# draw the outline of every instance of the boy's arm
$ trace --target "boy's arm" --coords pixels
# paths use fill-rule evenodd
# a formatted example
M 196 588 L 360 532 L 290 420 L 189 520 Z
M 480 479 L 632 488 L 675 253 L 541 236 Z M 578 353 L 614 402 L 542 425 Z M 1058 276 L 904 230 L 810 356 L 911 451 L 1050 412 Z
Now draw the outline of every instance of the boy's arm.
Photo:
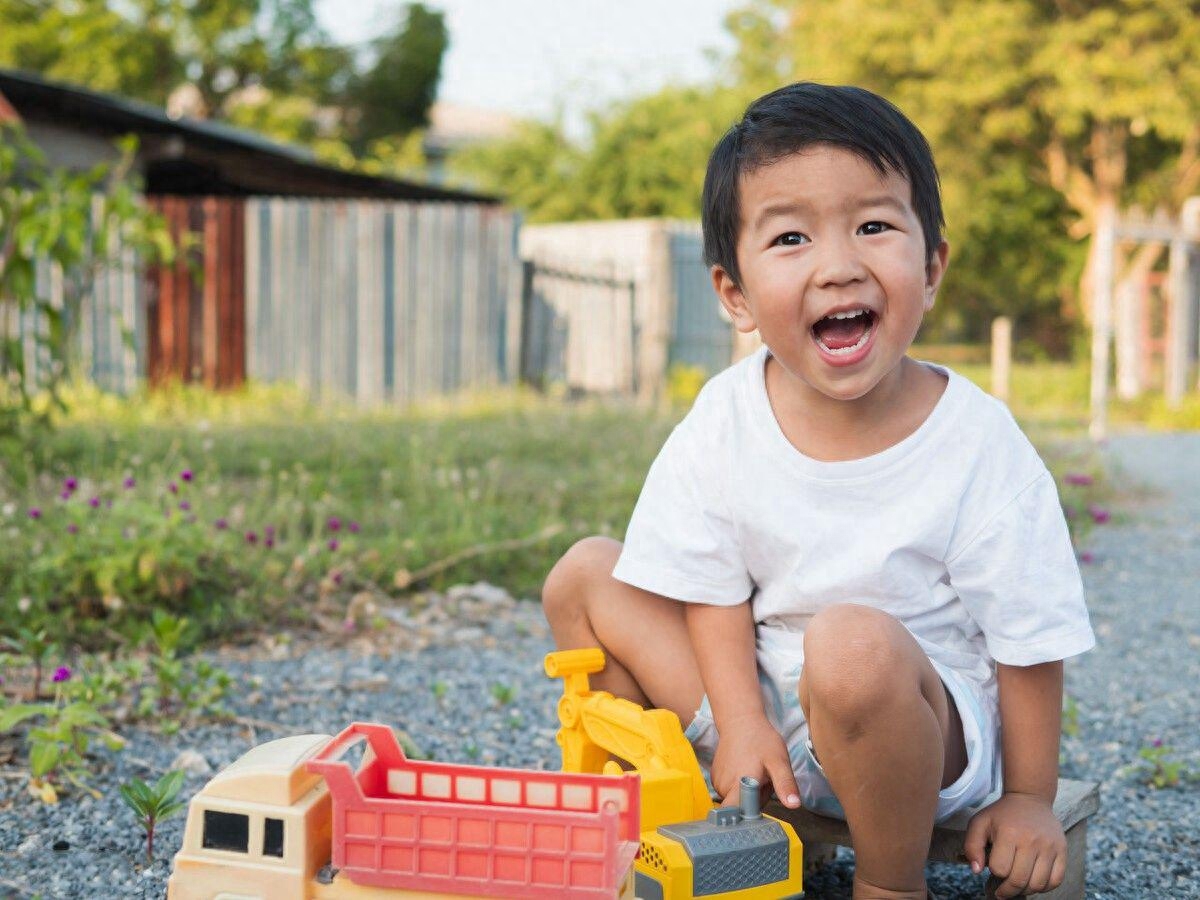
M 754 625 L 750 601 L 733 606 L 720 606 L 697 603 L 687 604 L 685 613 L 690 636 L 719 737 L 711 774 L 714 788 L 723 799 L 736 794 L 740 778 L 748 774 L 765 785 L 769 780 L 776 794 L 785 805 L 794 808 L 799 806 L 799 796 L 786 745 L 764 712 L 757 671 Z
M 1010 898 L 1027 892 L 1038 893 L 1058 887 L 1066 871 L 1066 838 L 1052 809 L 1057 787 L 1063 676 L 1061 660 L 1024 667 L 997 664 L 1004 782 L 1003 797 L 970 820 L 964 848 L 973 870 L 978 873 L 986 864 L 1003 882 L 995 893 L 997 898 Z

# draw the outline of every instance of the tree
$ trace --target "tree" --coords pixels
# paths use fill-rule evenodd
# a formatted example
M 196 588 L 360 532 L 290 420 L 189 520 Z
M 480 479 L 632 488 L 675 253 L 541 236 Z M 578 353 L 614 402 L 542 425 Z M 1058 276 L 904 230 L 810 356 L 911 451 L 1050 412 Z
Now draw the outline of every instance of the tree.
M 352 52 L 333 43 L 317 23 L 312 0 L 129 0 L 118 5 L 99 0 L 77 0 L 69 5 L 50 0 L 0 0 L 0 63 L 164 106 L 172 90 L 188 82 L 197 87 L 209 116 L 223 117 L 229 100 L 250 86 L 260 86 L 276 94 L 299 94 L 319 103 L 341 96 L 352 68 Z
M 508 202 L 524 210 L 530 222 L 563 221 L 586 217 L 585 209 L 578 186 L 578 174 L 584 150 L 567 137 L 560 121 L 545 122 L 527 121 L 520 124 L 514 136 L 464 148 L 454 153 L 449 160 L 448 169 L 453 181 L 505 197 Z
M 372 43 L 373 60 L 369 69 L 353 81 L 348 92 L 353 109 L 352 144 L 360 153 L 373 141 L 405 135 L 428 124 L 428 112 L 435 98 L 440 75 L 442 58 L 448 44 L 448 36 L 442 13 L 417 2 L 401 10 L 399 24 L 393 33 L 380 38 Z
M 1200 3 L 1190 0 L 900 0 L 883 5 L 857 0 L 824 4 L 771 0 L 752 5 L 740 14 L 757 26 L 743 29 L 743 35 L 770 35 L 770 42 L 743 39 L 738 56 L 765 68 L 758 54 L 775 52 L 773 62 L 788 80 L 799 78 L 860 84 L 894 99 L 928 134 L 941 163 L 951 235 L 981 239 L 989 246 L 991 275 L 1043 269 L 1025 290 L 1057 290 L 1063 279 L 1057 267 L 1081 256 L 1076 249 L 1056 241 L 1048 268 L 1038 231 L 1025 240 L 995 216 L 1007 209 L 1045 208 L 1047 188 L 1061 199 L 1057 215 L 1072 239 L 1087 237 L 1101 211 L 1133 200 L 1175 208 L 1200 183 Z M 971 282 L 978 291 L 985 283 L 984 270 L 957 275 L 952 265 L 948 292 Z M 1012 194 L 1013 184 L 999 175 L 1015 166 L 1024 171 L 1025 189 Z M 998 295 L 986 304 L 994 311 L 1005 308 Z

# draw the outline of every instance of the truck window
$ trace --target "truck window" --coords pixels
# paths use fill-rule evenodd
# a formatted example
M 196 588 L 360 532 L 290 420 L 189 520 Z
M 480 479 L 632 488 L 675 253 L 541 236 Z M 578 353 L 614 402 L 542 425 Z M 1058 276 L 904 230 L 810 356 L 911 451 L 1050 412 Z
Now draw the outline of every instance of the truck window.
M 244 853 L 248 853 L 249 829 L 249 819 L 247 815 L 228 813 L 207 809 L 204 814 L 204 824 L 202 846 L 207 849 L 217 849 Z
M 282 858 L 284 854 L 284 824 L 282 820 L 274 818 L 265 818 L 264 826 L 263 855 Z

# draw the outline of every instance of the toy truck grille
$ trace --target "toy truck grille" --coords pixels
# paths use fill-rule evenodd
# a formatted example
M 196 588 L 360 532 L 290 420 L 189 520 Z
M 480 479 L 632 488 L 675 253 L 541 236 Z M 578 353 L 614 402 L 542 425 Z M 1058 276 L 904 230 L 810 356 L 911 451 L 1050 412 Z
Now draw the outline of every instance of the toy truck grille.
M 309 770 L 324 776 L 332 798 L 332 865 L 355 884 L 504 897 L 537 898 L 610 898 L 618 895 L 638 848 L 640 796 L 637 775 L 613 776 L 494 768 L 407 760 L 391 728 L 358 722 L 347 728 L 306 764 Z M 357 772 L 340 757 L 352 744 L 365 739 L 371 750 Z

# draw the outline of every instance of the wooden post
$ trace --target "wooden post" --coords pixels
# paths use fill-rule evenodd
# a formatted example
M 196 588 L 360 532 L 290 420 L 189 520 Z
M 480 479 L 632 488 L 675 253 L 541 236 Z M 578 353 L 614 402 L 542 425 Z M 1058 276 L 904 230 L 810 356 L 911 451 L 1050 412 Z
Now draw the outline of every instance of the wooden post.
M 1177 408 L 1181 405 L 1187 382 L 1190 308 L 1187 288 L 1188 264 L 1187 243 L 1180 232 L 1171 242 L 1169 252 L 1168 305 L 1165 364 L 1165 393 L 1167 405 L 1171 408 Z
M 1010 380 L 1012 349 L 1012 320 L 1007 317 L 998 317 L 993 320 L 991 334 L 991 377 L 992 395 L 1008 404 L 1010 396 Z
M 1141 395 L 1143 387 L 1141 332 L 1143 284 L 1126 277 L 1115 289 L 1115 315 L 1114 322 L 1116 383 L 1117 395 L 1122 399 L 1134 399 Z
M 1088 433 L 1093 441 L 1103 441 L 1107 436 L 1107 409 L 1112 323 L 1112 304 L 1116 243 L 1117 210 L 1114 203 L 1103 203 L 1097 210 L 1096 228 L 1093 239 L 1098 243 L 1095 259 L 1091 369 L 1091 419 Z
M 1187 323 L 1188 339 L 1184 342 L 1190 358 L 1192 338 L 1197 336 L 1197 329 L 1200 325 L 1200 296 L 1196 296 L 1200 272 L 1192 272 L 1188 255 L 1185 255 L 1185 261 L 1183 281 L 1183 305 L 1188 311 Z M 1181 207 L 1180 226 L 1184 240 L 1192 245 L 1192 250 L 1196 252 L 1197 265 L 1200 265 L 1200 196 L 1194 196 L 1185 200 Z M 1200 381 L 1196 388 L 1200 391 Z

